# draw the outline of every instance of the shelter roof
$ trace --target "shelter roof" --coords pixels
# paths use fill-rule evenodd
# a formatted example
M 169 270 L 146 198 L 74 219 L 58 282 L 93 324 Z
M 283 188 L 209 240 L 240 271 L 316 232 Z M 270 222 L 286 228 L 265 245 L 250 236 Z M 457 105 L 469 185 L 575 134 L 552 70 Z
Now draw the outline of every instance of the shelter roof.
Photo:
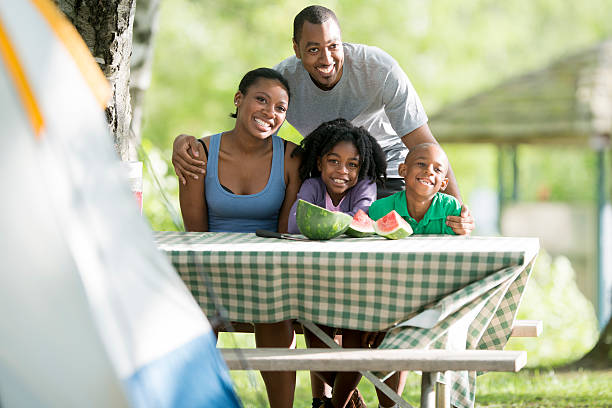
M 572 144 L 599 149 L 609 146 L 612 127 L 612 38 L 577 53 L 557 60 L 546 67 L 514 77 L 490 89 L 443 108 L 430 118 L 430 125 L 437 140 L 446 143 L 483 143 L 506 144 L 533 143 L 542 144 Z

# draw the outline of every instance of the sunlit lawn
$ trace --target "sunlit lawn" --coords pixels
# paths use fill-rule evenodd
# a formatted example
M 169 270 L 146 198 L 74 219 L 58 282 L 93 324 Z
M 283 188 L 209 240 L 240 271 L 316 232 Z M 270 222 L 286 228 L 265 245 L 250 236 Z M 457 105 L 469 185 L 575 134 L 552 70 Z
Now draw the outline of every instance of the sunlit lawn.
M 581 371 L 563 372 L 552 369 L 539 369 L 525 369 L 518 373 L 489 373 L 477 378 L 476 407 L 612 407 L 612 370 L 602 371 Z M 245 407 L 267 407 L 267 400 L 264 385 L 258 372 L 249 373 L 233 371 L 231 375 L 234 380 L 237 391 Z M 308 372 L 302 371 L 298 374 L 294 407 L 310 407 L 311 403 L 310 385 Z M 411 405 L 418 406 L 420 391 L 420 375 L 410 374 L 403 396 Z M 377 401 L 374 387 L 366 380 L 362 380 L 359 388 L 368 406 L 377 408 Z M 243 347 L 253 347 L 252 341 L 248 334 L 239 334 L 238 343 Z M 233 347 L 235 343 L 223 332 L 219 343 L 224 347 Z M 302 336 L 298 336 L 298 347 L 303 347 Z
M 612 407 L 612 370 L 602 371 L 590 371 L 556 372 L 552 370 L 527 370 L 517 374 L 505 373 L 490 373 L 479 378 L 480 382 L 477 384 L 476 405 L 490 407 L 607 407 Z
M 489 373 L 479 377 L 477 382 L 476 407 L 612 407 L 612 371 L 555 372 L 551 370 L 533 370 L 529 369 L 518 373 Z M 245 407 L 267 407 L 265 389 L 258 373 L 251 374 L 256 383 L 255 388 L 250 384 L 245 372 L 232 372 L 238 393 Z M 310 407 L 311 402 L 308 372 L 299 372 L 294 407 Z M 413 406 L 419 406 L 420 375 L 410 374 L 403 397 Z M 366 380 L 362 380 L 359 388 L 364 397 L 368 407 L 377 407 L 377 401 L 373 386 Z

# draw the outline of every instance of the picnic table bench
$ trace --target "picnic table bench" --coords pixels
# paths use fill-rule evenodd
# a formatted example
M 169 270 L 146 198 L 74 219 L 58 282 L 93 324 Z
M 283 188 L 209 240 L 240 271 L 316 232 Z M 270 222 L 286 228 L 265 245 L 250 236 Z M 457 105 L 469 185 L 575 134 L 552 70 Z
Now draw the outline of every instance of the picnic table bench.
M 358 371 L 362 372 L 375 371 L 385 372 L 392 371 L 422 371 L 421 396 L 421 408 L 450 408 L 449 388 L 437 381 L 439 374 L 450 371 L 517 372 L 525 366 L 527 360 L 526 351 L 472 350 L 453 351 L 447 350 L 377 349 L 305 349 L 260 348 L 256 349 L 219 349 L 230 370 L 289 371 L 307 370 L 320 371 Z
M 379 349 L 303 349 L 262 348 L 258 349 L 219 349 L 230 370 L 289 371 L 307 370 L 312 371 L 358 371 L 362 372 L 373 371 L 419 371 L 423 372 L 421 387 L 421 408 L 431 407 L 442 408 L 450 408 L 450 397 L 446 385 L 437 381 L 440 373 L 448 371 L 517 372 L 525 366 L 527 359 L 526 351 L 472 350 L 453 351 L 449 350 Z M 542 320 L 516 320 L 513 326 L 511 337 L 538 337 L 542 331 Z M 238 332 L 253 332 L 253 324 L 239 323 L 233 327 Z M 295 321 L 294 326 L 296 333 L 303 333 L 302 325 Z

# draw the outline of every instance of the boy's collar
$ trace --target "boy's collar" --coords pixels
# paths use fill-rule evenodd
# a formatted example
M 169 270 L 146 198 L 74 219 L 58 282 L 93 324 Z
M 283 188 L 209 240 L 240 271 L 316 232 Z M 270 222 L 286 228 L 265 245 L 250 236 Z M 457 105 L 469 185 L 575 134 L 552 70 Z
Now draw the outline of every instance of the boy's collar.
M 420 222 L 444 218 L 446 218 L 445 213 L 436 205 L 440 198 L 439 193 L 436 193 L 433 198 L 423 218 Z M 403 217 L 409 217 L 413 222 L 418 223 L 409 213 L 407 207 L 407 203 L 406 194 L 405 190 L 396 196 L 395 208 L 401 210 L 397 213 Z M 400 205 L 400 200 L 402 205 Z

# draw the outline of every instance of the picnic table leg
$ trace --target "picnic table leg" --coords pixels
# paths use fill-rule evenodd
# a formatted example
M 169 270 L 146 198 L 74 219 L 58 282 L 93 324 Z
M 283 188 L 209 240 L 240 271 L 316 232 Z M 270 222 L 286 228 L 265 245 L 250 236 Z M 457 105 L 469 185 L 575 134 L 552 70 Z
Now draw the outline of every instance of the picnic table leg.
M 369 371 L 360 371 L 363 377 L 367 378 L 375 387 L 379 389 L 395 402 L 399 408 L 415 408 L 407 402 L 399 395 L 385 383 L 379 379 L 376 375 Z
M 421 408 L 434 408 L 436 403 L 435 392 L 435 385 L 437 381 L 438 376 L 438 372 L 422 372 L 421 391 Z
M 446 382 L 436 381 L 436 408 L 450 408 L 450 387 Z M 449 377 L 449 372 L 445 372 L 444 378 L 447 382 Z
M 377 388 L 383 392 L 401 408 L 414 408 L 385 383 L 370 371 L 358 371 L 366 378 Z M 304 327 L 314 334 L 329 347 L 333 349 L 339 349 L 341 347 L 315 324 L 311 322 L 302 320 L 300 322 Z M 433 408 L 433 404 L 429 406 Z M 435 378 L 433 382 L 435 384 Z

